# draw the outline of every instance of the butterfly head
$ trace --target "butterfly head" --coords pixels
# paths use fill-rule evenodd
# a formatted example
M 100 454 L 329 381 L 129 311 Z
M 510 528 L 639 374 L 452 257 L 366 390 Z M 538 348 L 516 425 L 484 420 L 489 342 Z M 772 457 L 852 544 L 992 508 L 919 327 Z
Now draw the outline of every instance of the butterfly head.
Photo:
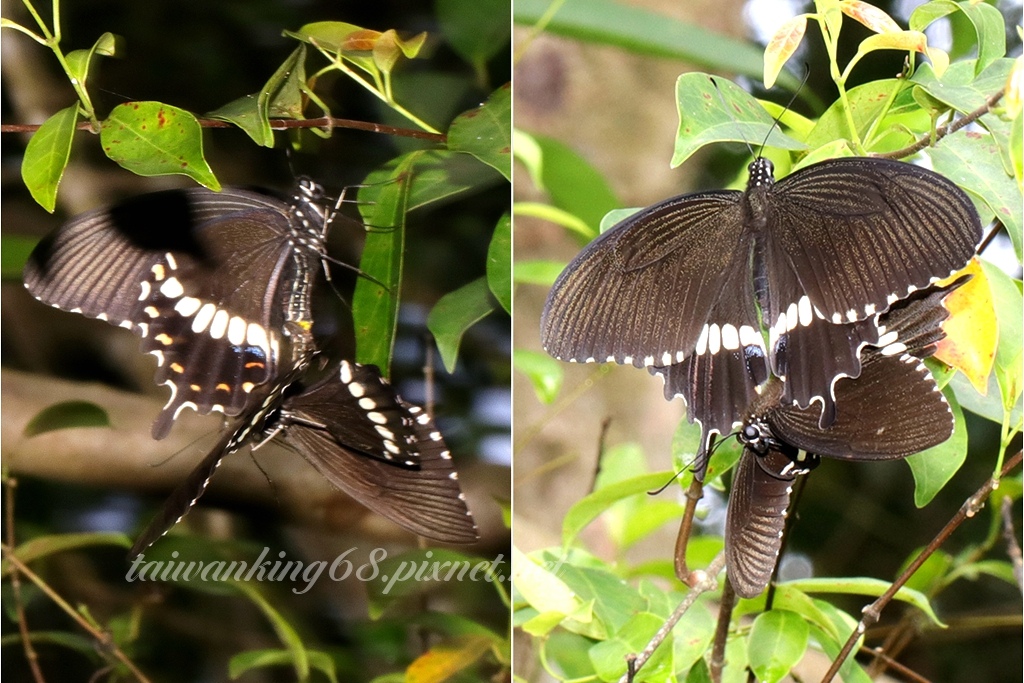
M 774 166 L 771 161 L 766 158 L 759 156 L 748 167 L 748 190 L 755 188 L 770 188 L 775 183 L 774 174 Z

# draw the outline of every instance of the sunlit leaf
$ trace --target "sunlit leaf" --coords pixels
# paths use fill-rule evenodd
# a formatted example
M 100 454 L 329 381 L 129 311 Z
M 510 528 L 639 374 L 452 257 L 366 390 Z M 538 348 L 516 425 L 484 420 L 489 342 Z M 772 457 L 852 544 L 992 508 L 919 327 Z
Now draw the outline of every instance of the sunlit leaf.
M 943 304 L 950 314 L 942 326 L 946 336 L 936 347 L 935 358 L 963 372 L 981 394 L 985 394 L 996 351 L 998 336 L 998 327 L 989 284 L 979 259 L 976 257 L 963 269 L 940 284 L 944 284 L 963 274 L 972 274 L 972 279 L 947 296 Z
M 406 683 L 441 683 L 466 670 L 482 658 L 491 648 L 491 639 L 485 636 L 467 636 L 456 640 L 435 645 L 415 659 L 406 669 L 405 678 Z
M 806 15 L 800 15 L 785 22 L 776 32 L 769 41 L 765 49 L 763 82 L 766 88 L 772 88 L 779 73 L 798 48 L 805 32 L 807 19 Z
M 775 683 L 787 675 L 802 658 L 807 648 L 809 637 L 809 628 L 807 622 L 796 613 L 778 609 L 773 609 L 759 615 L 752 624 L 747 650 L 749 663 L 758 680 L 767 683 Z
M 846 15 L 857 21 L 876 33 L 901 32 L 901 28 L 891 17 L 882 10 L 865 2 L 858 0 L 843 0 L 840 4 L 841 11 Z
M 514 349 L 513 354 L 513 365 L 515 369 L 528 377 L 539 401 L 544 404 L 550 404 L 557 395 L 561 387 L 564 375 L 563 364 L 545 353 L 523 349 Z
M 764 140 L 767 146 L 791 150 L 803 150 L 806 146 L 779 131 L 773 120 L 755 98 L 731 81 L 701 73 L 688 73 L 680 76 L 676 83 L 676 102 L 680 123 L 677 133 L 671 167 L 677 167 L 703 146 L 716 142 L 731 141 L 760 145 Z

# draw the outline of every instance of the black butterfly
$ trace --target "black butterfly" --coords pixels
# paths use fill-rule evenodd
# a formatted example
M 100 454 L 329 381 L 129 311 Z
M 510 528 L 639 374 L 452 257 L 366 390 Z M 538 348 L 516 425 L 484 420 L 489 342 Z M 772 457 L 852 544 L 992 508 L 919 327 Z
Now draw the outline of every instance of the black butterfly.
M 330 218 L 318 185 L 304 179 L 289 204 L 244 190 L 179 190 L 144 195 L 108 210 L 96 211 L 74 218 L 38 244 L 23 272 L 26 289 L 44 303 L 132 329 L 143 337 L 142 348 L 157 357 L 156 381 L 169 387 L 172 394 L 153 426 L 153 438 L 164 438 L 182 409 L 189 406 L 203 415 L 217 410 L 234 419 L 220 441 L 172 495 L 162 512 L 141 535 L 131 552 L 137 555 L 176 523 L 199 498 L 221 459 L 244 445 L 278 433 L 330 480 L 375 510 L 415 532 L 441 541 L 470 542 L 477 537 L 441 437 L 421 410 L 401 401 L 375 368 L 342 363 L 336 376 L 305 389 L 300 380 L 313 358 L 311 295 L 317 268 L 327 260 L 324 241 Z M 331 407 L 321 399 L 326 395 L 337 403 Z
M 330 482 L 372 510 L 421 536 L 448 543 L 473 543 L 479 536 L 467 506 L 450 455 L 441 435 L 423 410 L 400 399 L 376 367 L 342 361 L 332 373 L 309 387 L 296 380 L 281 391 L 268 394 L 251 416 L 229 431 L 173 493 L 133 546 L 130 557 L 138 555 L 176 524 L 198 500 L 223 458 L 247 443 L 277 438 L 300 454 Z
M 821 405 L 802 409 L 785 401 L 782 382 L 773 377 L 751 406 L 738 438 L 745 446 L 734 476 L 728 507 L 725 542 L 727 575 L 738 596 L 750 598 L 761 594 L 770 579 L 780 547 L 785 515 L 795 478 L 816 466 L 820 456 L 852 460 L 877 460 L 901 458 L 946 441 L 953 432 L 954 420 L 948 405 L 921 359 L 933 354 L 936 343 L 944 337 L 941 324 L 948 314 L 941 300 L 968 279 L 964 277 L 949 285 L 922 290 L 897 303 L 879 319 L 880 344 L 863 350 L 861 376 L 837 381 L 834 396 L 839 411 L 835 422 L 825 429 L 819 426 Z
M 704 448 L 712 434 L 726 434 L 742 422 L 746 408 L 758 397 L 756 389 L 774 373 L 781 381 L 781 401 L 805 408 L 818 402 L 821 428 L 836 420 L 835 382 L 860 374 L 862 347 L 880 343 L 874 320 L 895 302 L 966 265 L 981 237 L 980 220 L 968 197 L 945 177 L 914 165 L 877 158 L 838 158 L 805 167 L 776 183 L 770 161 L 759 157 L 750 165 L 747 191 L 711 191 L 672 198 L 636 213 L 586 246 L 558 278 L 547 299 L 541 325 L 543 347 L 556 358 L 577 362 L 615 362 L 648 368 L 666 378 L 665 396 L 685 399 L 690 420 L 701 423 Z M 705 467 L 703 448 L 695 473 L 702 480 Z M 760 329 L 768 329 L 767 349 Z
M 325 258 L 324 234 L 330 219 L 318 185 L 303 179 L 290 203 L 247 191 L 227 189 L 219 193 L 197 188 L 153 193 L 137 197 L 112 208 L 90 212 L 72 219 L 37 245 L 24 269 L 24 285 L 33 296 L 51 306 L 108 321 L 141 334 L 143 350 L 157 357 L 156 382 L 170 387 L 171 396 L 153 426 L 153 438 L 164 438 L 182 409 L 189 406 L 201 414 L 219 411 L 230 417 L 248 413 L 268 392 L 254 390 L 266 384 L 281 384 L 286 376 L 308 363 L 307 335 L 293 333 L 311 328 L 310 294 L 317 269 Z

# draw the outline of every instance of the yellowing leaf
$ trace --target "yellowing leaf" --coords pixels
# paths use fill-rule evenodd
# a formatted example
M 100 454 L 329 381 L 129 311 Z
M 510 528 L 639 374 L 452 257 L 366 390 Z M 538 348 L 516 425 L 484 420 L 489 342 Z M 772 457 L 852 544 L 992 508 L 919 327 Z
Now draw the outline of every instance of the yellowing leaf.
M 848 16 L 857 21 L 876 33 L 892 33 L 902 31 L 901 27 L 887 14 L 879 8 L 859 0 L 844 0 L 840 5 L 841 11 Z
M 774 84 L 780 71 L 799 46 L 806 29 L 806 15 L 800 15 L 784 23 L 771 38 L 766 47 L 764 58 L 764 83 L 766 88 L 771 88 Z
M 901 31 L 872 35 L 862 41 L 858 49 L 857 59 L 872 51 L 887 49 L 907 50 L 922 53 L 931 59 L 933 69 L 938 76 L 944 73 L 949 63 L 949 57 L 944 51 L 928 46 L 925 34 L 918 31 L 905 31 Z
M 942 282 L 944 284 L 964 274 L 972 274 L 971 280 L 946 297 L 944 304 L 951 316 L 942 324 L 946 336 L 937 346 L 935 358 L 963 372 L 978 392 L 985 395 L 988 384 L 988 377 L 994 361 L 998 336 L 998 327 L 988 280 L 976 256 L 965 268 Z
M 1019 56 L 1015 60 L 1007 81 L 1005 94 L 1003 102 L 1010 116 L 1015 116 L 1022 110 L 1022 90 L 1024 90 L 1024 56 Z
M 437 645 L 413 661 L 406 670 L 405 683 L 441 683 L 471 666 L 483 656 L 491 647 L 491 638 L 481 635 L 461 638 L 454 642 Z

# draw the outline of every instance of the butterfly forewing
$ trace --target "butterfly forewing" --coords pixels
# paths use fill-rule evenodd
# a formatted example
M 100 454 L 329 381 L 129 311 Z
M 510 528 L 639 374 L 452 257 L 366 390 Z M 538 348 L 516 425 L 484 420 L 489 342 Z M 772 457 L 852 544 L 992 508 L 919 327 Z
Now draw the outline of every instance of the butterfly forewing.
M 477 539 L 477 531 L 461 490 L 451 456 L 440 434 L 427 414 L 417 407 L 400 400 L 375 368 L 343 361 L 332 375 L 284 401 L 281 414 L 283 438 L 333 484 L 372 510 L 421 536 L 448 543 L 471 543 Z
M 320 250 L 315 243 L 323 216 L 307 212 L 298 216 L 286 203 L 240 190 L 211 191 L 195 189 L 143 195 L 116 207 L 75 218 L 39 244 L 26 265 L 24 279 L 29 292 L 45 303 L 131 328 L 143 337 L 142 349 L 158 358 L 157 382 L 168 386 L 172 394 L 153 428 L 154 438 L 165 436 L 182 408 L 190 406 L 202 414 L 217 410 L 231 416 L 242 414 L 253 404 L 252 389 L 290 371 L 295 361 L 286 345 L 285 321 L 307 324 L 309 291 Z
M 725 277 L 747 259 L 743 256 L 737 192 L 715 192 L 672 199 L 642 211 L 594 240 L 570 263 L 551 289 L 542 318 L 542 343 L 547 351 L 559 359 L 587 362 L 612 360 L 640 367 L 680 362 L 694 349 L 710 311 L 721 294 Z
M 938 174 L 914 165 L 885 159 L 856 157 L 823 161 L 796 172 L 776 183 L 771 201 L 772 214 L 768 228 L 771 240 L 778 243 L 789 257 L 803 289 L 815 307 L 833 322 L 860 320 L 886 309 L 895 301 L 963 267 L 974 253 L 982 234 L 979 217 L 968 197 L 952 182 Z

